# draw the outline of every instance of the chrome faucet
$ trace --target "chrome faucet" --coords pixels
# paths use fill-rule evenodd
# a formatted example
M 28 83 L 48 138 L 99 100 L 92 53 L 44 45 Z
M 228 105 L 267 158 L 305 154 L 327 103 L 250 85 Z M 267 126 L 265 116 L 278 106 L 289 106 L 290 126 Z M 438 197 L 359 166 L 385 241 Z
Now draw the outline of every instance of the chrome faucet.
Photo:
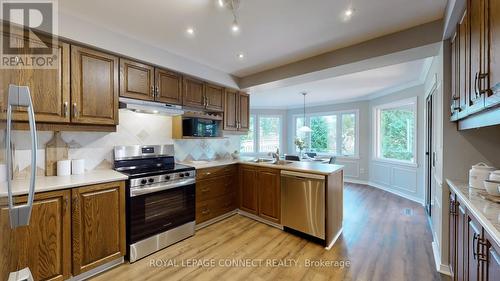
M 280 152 L 278 147 L 276 150 L 276 152 L 270 152 L 269 155 L 273 157 L 276 161 L 280 161 Z

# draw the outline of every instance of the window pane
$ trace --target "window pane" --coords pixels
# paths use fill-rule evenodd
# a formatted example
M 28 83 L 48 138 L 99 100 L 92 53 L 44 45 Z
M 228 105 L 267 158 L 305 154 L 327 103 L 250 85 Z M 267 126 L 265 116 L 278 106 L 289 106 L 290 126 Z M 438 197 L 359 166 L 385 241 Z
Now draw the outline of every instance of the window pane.
M 311 135 L 311 151 L 318 152 L 336 154 L 337 152 L 337 146 L 336 133 L 337 115 L 332 115 L 330 116 L 315 116 L 310 118 L 310 126 L 312 130 Z
M 307 151 L 308 147 L 309 140 L 308 136 L 309 134 L 304 132 L 300 132 L 299 129 L 304 126 L 304 118 L 302 117 L 296 117 L 296 129 L 295 127 L 296 138 L 299 138 L 305 142 L 305 146 L 303 151 Z M 300 151 L 297 146 L 297 145 L 293 144 L 295 145 L 295 151 L 298 152 Z
M 254 116 L 250 116 L 249 125 L 249 130 L 247 134 L 240 137 L 240 152 L 243 153 L 250 153 L 255 152 L 254 142 L 255 138 L 255 134 L 254 129 L 255 128 L 254 124 L 255 120 Z
M 415 115 L 412 104 L 410 105 L 401 107 L 388 109 L 384 109 L 380 111 L 380 132 L 379 149 L 380 156 L 384 158 L 414 162 L 414 142 Z
M 274 152 L 280 145 L 280 117 L 259 117 L 259 152 L 263 153 L 270 152 Z
M 345 155 L 354 155 L 355 153 L 355 140 L 356 116 L 353 112 L 348 114 L 342 114 L 342 154 Z

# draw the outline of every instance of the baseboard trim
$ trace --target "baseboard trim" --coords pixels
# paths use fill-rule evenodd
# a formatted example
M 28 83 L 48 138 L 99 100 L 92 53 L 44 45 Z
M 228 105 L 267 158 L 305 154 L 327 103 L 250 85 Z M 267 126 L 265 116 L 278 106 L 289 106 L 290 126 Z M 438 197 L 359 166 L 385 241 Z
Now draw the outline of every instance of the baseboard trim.
M 440 254 L 438 249 L 438 245 L 433 241 L 432 243 L 432 247 L 435 263 L 436 269 L 439 273 L 451 276 L 451 272 L 449 267 L 448 265 L 444 265 L 441 263 Z
M 330 250 L 334 245 L 335 243 L 338 239 L 342 233 L 343 229 L 342 227 L 335 236 L 331 242 L 327 247 L 325 247 L 326 250 Z
M 220 221 L 225 219 L 238 213 L 237 210 L 234 210 L 227 213 L 199 224 L 196 224 L 195 229 L 195 230 L 199 230 L 203 228 L 207 227 Z
M 89 271 L 88 271 L 76 276 L 72 276 L 72 277 L 67 280 L 69 281 L 75 281 L 86 280 L 105 271 L 107 271 L 115 267 L 124 263 L 124 257 L 122 257 L 97 267 Z
M 388 187 L 369 181 L 345 178 L 344 181 L 349 183 L 360 184 L 368 185 L 385 191 L 404 198 L 420 204 L 424 206 L 424 202 L 423 199 L 419 198 L 399 192 Z
M 282 230 L 284 229 L 282 225 L 271 222 L 261 218 L 260 217 L 250 213 L 238 209 L 237 211 L 239 215 L 241 215 L 257 221 Z

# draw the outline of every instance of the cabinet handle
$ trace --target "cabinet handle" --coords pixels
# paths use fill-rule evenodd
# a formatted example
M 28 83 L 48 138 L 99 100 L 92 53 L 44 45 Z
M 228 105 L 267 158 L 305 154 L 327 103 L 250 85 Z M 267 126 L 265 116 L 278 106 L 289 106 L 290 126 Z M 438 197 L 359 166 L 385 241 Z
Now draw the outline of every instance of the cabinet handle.
M 155 87 L 153 86 L 151 86 L 151 93 L 153 97 L 154 99 L 155 97 Z
M 475 73 L 474 86 L 474 95 L 473 99 L 471 96 L 471 101 L 475 101 L 477 99 L 478 93 L 478 79 L 479 73 L 477 72 Z
M 69 111 L 68 102 L 65 102 L 63 103 L 64 117 L 67 117 L 69 113 Z
M 73 117 L 77 118 L 76 117 L 78 116 L 77 107 L 77 103 L 73 103 Z
M 66 214 L 68 207 L 68 198 L 65 198 L 63 202 L 63 214 Z
M 155 98 L 158 98 L 159 96 L 159 87 L 157 86 L 155 86 Z
M 206 192 L 210 191 L 210 188 L 205 188 L 201 189 L 201 192 Z
M 478 240 L 478 236 L 480 236 L 476 233 L 474 233 L 473 236 L 473 258 L 475 261 L 478 255 L 478 246 L 479 248 Z

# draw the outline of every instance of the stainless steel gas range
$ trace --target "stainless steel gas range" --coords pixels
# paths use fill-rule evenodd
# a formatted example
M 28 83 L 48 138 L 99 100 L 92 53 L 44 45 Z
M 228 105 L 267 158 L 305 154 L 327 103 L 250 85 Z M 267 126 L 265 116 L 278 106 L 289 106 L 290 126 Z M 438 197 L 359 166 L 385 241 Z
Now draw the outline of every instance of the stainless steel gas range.
M 193 235 L 195 224 L 195 188 L 196 170 L 192 167 L 175 163 L 173 145 L 156 145 L 146 146 L 136 145 L 134 146 L 118 146 L 114 148 L 114 169 L 129 176 L 126 187 L 127 201 L 126 208 L 127 216 L 127 256 L 131 263 L 163 248 Z

